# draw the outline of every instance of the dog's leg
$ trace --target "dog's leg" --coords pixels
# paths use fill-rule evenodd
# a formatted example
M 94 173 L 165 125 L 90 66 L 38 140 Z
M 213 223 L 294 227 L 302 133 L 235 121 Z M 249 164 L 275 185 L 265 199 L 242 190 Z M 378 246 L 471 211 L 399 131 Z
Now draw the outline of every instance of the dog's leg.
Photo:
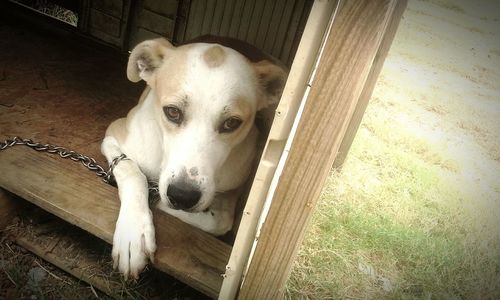
M 119 196 L 121 203 L 119 214 L 114 233 L 112 255 L 115 267 L 126 277 L 130 275 L 136 278 L 146 265 L 149 257 L 152 262 L 156 249 L 155 234 L 152 216 L 148 203 L 148 186 L 146 177 L 141 171 L 138 165 L 129 159 L 120 161 L 116 166 L 113 173 L 118 186 Z M 108 135 L 104 140 L 101 148 L 108 161 L 122 154 L 118 141 L 112 136 Z
M 230 191 L 216 196 L 212 205 L 205 211 L 196 213 L 173 209 L 161 201 L 157 204 L 159 208 L 185 222 L 212 234 L 218 236 L 225 234 L 232 228 L 234 219 L 235 208 L 240 194 L 239 191 Z

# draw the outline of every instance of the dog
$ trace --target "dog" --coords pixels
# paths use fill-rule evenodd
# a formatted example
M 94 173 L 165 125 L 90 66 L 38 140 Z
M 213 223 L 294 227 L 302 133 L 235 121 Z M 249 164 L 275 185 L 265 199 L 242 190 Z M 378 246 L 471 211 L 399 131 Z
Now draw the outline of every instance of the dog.
M 145 81 L 147 86 L 138 103 L 126 116 L 111 123 L 106 132 L 101 149 L 109 163 L 124 153 L 127 158 L 118 162 L 113 172 L 117 185 L 121 204 L 114 234 L 112 254 L 114 265 L 125 277 L 131 276 L 137 278 L 150 259 L 153 263 L 156 248 L 155 233 L 151 212 L 148 202 L 148 181 L 158 182 L 160 199 L 157 206 L 164 211 L 194 226 L 214 235 L 222 235 L 232 229 L 239 189 L 247 179 L 252 169 L 259 132 L 255 124 L 256 112 L 276 104 L 279 100 L 287 76 L 286 69 L 274 62 L 266 59 L 258 61 L 220 43 L 195 42 L 176 47 L 163 38 L 145 41 L 137 45 L 130 54 L 127 69 L 127 78 L 133 82 Z

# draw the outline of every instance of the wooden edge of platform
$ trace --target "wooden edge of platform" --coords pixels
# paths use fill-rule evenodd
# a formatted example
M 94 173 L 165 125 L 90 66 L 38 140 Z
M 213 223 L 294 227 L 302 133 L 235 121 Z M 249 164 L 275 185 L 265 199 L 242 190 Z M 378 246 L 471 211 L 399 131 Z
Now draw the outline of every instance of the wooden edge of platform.
M 0 152 L 0 187 L 27 200 L 62 219 L 83 229 L 111 244 L 119 207 L 117 189 L 106 184 L 80 164 L 51 155 L 36 152 L 27 148 L 20 146 Z M 154 217 L 157 245 L 157 249 L 154 266 L 213 298 L 217 298 L 222 282 L 222 277 L 231 251 L 231 247 L 214 237 L 179 220 L 163 212 L 155 210 Z
M 119 295 L 114 293 L 116 290 L 120 291 L 124 284 L 106 281 L 103 277 L 107 274 L 98 274 L 93 276 L 89 275 L 88 268 L 92 267 L 93 261 L 84 256 L 79 256 L 78 265 L 68 263 L 67 260 L 63 259 L 54 253 L 49 249 L 42 247 L 30 238 L 23 236 L 15 237 L 15 241 L 18 245 L 27 250 L 51 264 L 81 280 L 96 288 L 107 295 L 118 299 Z

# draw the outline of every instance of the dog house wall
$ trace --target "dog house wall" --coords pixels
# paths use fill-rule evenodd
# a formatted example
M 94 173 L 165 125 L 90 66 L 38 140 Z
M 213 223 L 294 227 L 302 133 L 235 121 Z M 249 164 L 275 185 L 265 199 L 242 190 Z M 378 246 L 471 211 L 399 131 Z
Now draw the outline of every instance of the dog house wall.
M 208 34 L 235 38 L 246 41 L 290 66 L 294 56 L 314 0 L 247 1 L 239 0 L 235 1 L 231 0 L 136 0 L 83 0 L 81 5 L 79 27 L 81 31 L 104 42 L 128 51 L 142 41 L 153 38 L 164 37 L 176 44 L 185 42 L 202 35 Z

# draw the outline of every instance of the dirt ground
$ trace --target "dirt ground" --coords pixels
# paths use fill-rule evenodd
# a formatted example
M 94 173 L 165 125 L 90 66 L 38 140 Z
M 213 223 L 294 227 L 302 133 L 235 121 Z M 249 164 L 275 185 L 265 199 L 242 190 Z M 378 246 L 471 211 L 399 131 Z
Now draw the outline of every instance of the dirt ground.
M 418 1 L 409 1 L 408 10 L 405 15 L 381 74 L 373 98 L 374 103 L 382 101 L 396 113 L 395 125 L 401 126 L 412 136 L 426 141 L 436 154 L 453 163 L 445 167 L 451 169 L 448 177 L 449 184 L 459 188 L 470 202 L 463 203 L 476 218 L 477 226 L 485 226 L 485 231 L 500 239 L 500 38 L 500 2 L 484 0 L 478 1 L 457 0 L 453 1 L 438 0 Z

